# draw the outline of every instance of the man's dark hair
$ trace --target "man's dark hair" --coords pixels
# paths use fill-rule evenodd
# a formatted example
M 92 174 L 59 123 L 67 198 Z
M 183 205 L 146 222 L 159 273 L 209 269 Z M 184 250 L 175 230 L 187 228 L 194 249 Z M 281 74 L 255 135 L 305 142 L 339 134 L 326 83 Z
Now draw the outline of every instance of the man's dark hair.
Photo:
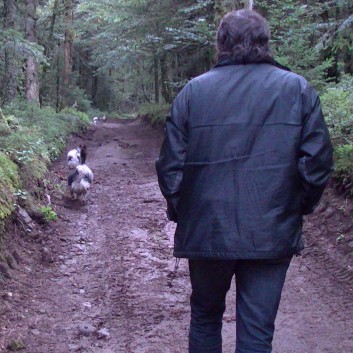
M 242 64 L 262 62 L 272 60 L 272 55 L 269 48 L 269 41 L 271 34 L 266 21 L 261 15 L 254 11 L 245 9 L 230 12 L 224 16 L 217 30 L 217 41 L 216 45 L 218 62 L 219 62 L 225 59 L 230 59 Z

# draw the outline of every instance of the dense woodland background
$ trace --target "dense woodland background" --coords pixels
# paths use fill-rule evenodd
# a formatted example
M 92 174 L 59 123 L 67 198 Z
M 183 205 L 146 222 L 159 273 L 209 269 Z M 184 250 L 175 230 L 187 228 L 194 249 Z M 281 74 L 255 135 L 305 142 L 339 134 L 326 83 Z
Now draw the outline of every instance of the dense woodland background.
M 223 14 L 232 9 L 248 7 L 248 1 L 231 0 L 1 0 L 0 5 L 0 114 L 0 222 L 12 212 L 17 204 L 30 203 L 32 198 L 41 199 L 42 195 L 33 183 L 43 179 L 47 166 L 64 148 L 67 136 L 74 131 L 85 128 L 94 116 L 105 114 L 110 117 L 125 118 L 141 115 L 149 117 L 152 123 L 163 121 L 173 99 L 187 81 L 210 68 L 214 63 L 215 30 Z M 334 188 L 348 195 L 352 193 L 353 157 L 353 0 L 277 0 L 255 1 L 253 7 L 267 18 L 272 32 L 272 48 L 278 61 L 306 77 L 319 90 L 325 115 L 335 146 L 335 161 Z

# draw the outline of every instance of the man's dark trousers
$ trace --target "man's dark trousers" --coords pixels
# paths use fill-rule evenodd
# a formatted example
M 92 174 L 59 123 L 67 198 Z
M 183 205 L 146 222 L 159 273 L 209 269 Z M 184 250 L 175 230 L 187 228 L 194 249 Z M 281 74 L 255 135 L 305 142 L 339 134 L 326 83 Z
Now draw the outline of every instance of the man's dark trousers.
M 222 319 L 225 308 L 225 300 L 226 294 L 230 288 L 232 279 L 235 273 L 236 285 L 236 324 L 237 328 L 236 339 L 236 353 L 270 353 L 272 349 L 272 342 L 274 331 L 274 324 L 287 271 L 291 258 L 284 259 L 262 260 L 189 260 L 190 277 L 192 286 L 191 305 L 191 320 L 189 338 L 189 353 L 222 353 Z

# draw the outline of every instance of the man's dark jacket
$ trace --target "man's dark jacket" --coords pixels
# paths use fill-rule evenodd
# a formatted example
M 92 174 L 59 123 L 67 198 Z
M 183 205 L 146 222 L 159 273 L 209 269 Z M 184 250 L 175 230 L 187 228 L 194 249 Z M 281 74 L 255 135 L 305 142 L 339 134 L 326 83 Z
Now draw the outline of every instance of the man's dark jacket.
M 192 80 L 187 84 L 174 101 L 171 114 L 166 123 L 166 136 L 156 165 L 160 189 L 167 200 L 170 218 L 177 222 L 174 249 L 175 257 L 196 258 L 245 259 L 278 258 L 299 253 L 303 249 L 302 232 L 302 216 L 311 213 L 321 196 L 332 169 L 332 148 L 328 131 L 324 121 L 317 94 L 303 77 L 267 63 L 256 64 L 219 66 Z

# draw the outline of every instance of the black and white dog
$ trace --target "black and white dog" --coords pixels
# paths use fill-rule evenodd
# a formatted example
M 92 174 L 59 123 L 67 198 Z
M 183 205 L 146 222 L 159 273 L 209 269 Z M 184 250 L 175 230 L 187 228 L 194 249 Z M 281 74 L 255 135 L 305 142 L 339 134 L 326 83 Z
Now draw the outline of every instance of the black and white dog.
M 68 175 L 68 185 L 72 198 L 75 199 L 82 197 L 85 202 L 86 199 L 88 190 L 89 190 L 93 183 L 94 176 L 92 170 L 86 165 L 87 149 L 85 145 L 80 145 L 79 147 L 68 152 L 67 157 L 67 162 L 69 169 L 75 169 Z

